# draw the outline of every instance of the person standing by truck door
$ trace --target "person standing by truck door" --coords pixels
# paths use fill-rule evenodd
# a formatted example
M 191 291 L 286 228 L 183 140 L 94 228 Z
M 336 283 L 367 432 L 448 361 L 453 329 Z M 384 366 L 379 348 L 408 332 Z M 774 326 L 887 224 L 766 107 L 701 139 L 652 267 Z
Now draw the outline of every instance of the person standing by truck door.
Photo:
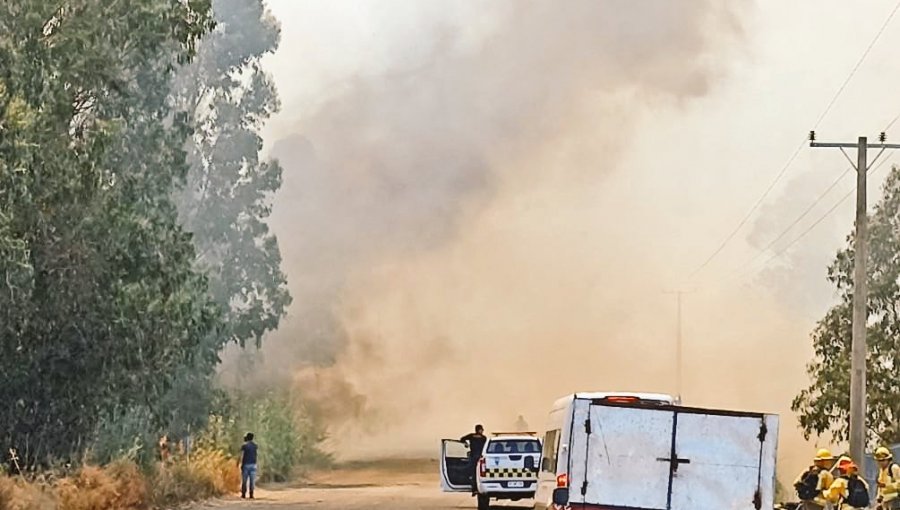
M 820 449 L 814 458 L 814 464 L 799 476 L 794 485 L 801 503 L 802 510 L 822 510 L 827 504 L 826 494 L 835 479 L 829 470 L 834 459 L 830 451 L 826 449 Z
M 900 477 L 900 467 L 893 460 L 893 454 L 887 447 L 878 447 L 875 452 L 874 457 L 879 466 L 879 472 L 877 480 L 877 497 L 878 507 L 883 510 L 896 510 L 900 509 Z
M 870 504 L 869 491 L 869 487 L 866 481 L 858 475 L 858 467 L 850 458 L 842 458 L 838 465 L 841 476 L 835 479 L 828 491 L 827 500 L 840 510 L 860 510 L 868 508 Z
M 468 444 L 469 450 L 468 455 L 469 467 L 473 494 L 477 494 L 477 480 L 476 476 L 477 464 L 482 454 L 483 449 L 486 442 L 486 436 L 484 436 L 484 427 L 480 424 L 476 424 L 474 433 L 470 433 L 460 438 L 460 441 Z

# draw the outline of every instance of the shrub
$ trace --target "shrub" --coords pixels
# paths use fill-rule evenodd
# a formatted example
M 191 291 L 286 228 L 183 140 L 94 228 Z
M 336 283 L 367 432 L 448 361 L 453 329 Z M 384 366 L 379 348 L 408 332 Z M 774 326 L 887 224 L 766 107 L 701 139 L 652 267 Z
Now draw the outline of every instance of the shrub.
M 146 507 L 147 497 L 147 484 L 137 465 L 127 459 L 114 462 L 105 468 L 84 465 L 74 476 L 62 480 L 57 484 L 56 492 L 60 510 L 138 510 Z
M 31 482 L 9 477 L 0 469 L 0 510 L 144 510 L 168 507 L 239 491 L 240 475 L 236 455 L 244 433 L 252 430 L 260 441 L 260 481 L 282 481 L 288 479 L 302 466 L 329 462 L 330 458 L 317 448 L 324 438 L 323 429 L 299 401 L 292 401 L 288 392 L 270 392 L 261 395 L 231 397 L 220 409 L 223 414 L 210 416 L 203 431 L 197 435 L 193 451 L 173 455 L 165 464 L 157 462 L 155 439 L 159 433 L 148 427 L 149 415 L 145 410 L 135 409 L 100 421 L 83 466 L 72 468 L 65 463 L 37 473 Z
M 227 420 L 215 416 L 210 419 L 207 431 L 200 441 L 205 445 L 229 452 L 236 452 L 245 432 L 254 432 L 259 446 L 259 478 L 261 482 L 274 481 L 278 482 L 290 479 L 301 466 L 329 464 L 331 458 L 317 447 L 325 438 L 324 429 L 307 411 L 302 402 L 293 400 L 288 392 L 271 391 L 260 395 L 243 395 L 235 397 L 230 410 L 236 418 Z
M 100 420 L 96 428 L 93 440 L 85 455 L 85 460 L 90 464 L 105 465 L 117 460 L 124 459 L 132 460 L 143 466 L 149 466 L 151 461 L 155 459 L 155 453 L 154 446 L 159 435 L 148 429 L 148 425 L 151 421 L 151 415 L 148 409 L 143 407 L 134 407 L 124 411 L 115 413 Z
M 0 510 L 56 510 L 57 507 L 53 498 L 47 487 L 37 483 L 26 483 L 19 479 L 15 479 L 0 475 Z
M 181 457 L 171 464 L 160 466 L 152 476 L 152 491 L 150 499 L 155 506 L 167 506 L 187 501 L 194 501 L 238 491 L 240 484 L 240 474 L 234 459 L 219 451 L 199 448 L 188 457 Z
M 255 426 L 251 427 L 260 439 L 262 451 L 260 458 L 260 472 L 259 477 L 261 481 L 285 481 L 293 474 L 293 470 L 299 463 L 302 450 L 302 444 L 294 413 L 290 406 L 286 404 L 285 399 L 275 395 L 271 395 L 259 400 L 254 409 Z

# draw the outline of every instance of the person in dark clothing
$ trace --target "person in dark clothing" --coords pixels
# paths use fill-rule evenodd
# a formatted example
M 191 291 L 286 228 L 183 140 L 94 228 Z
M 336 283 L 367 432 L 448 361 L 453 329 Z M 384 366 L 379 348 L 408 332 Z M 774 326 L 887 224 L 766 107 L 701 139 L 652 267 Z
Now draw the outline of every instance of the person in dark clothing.
M 475 426 L 475 432 L 464 436 L 459 440 L 468 444 L 469 450 L 469 465 L 472 489 L 473 494 L 477 493 L 476 473 L 478 460 L 482 455 L 484 446 L 487 438 L 484 434 L 484 427 L 479 424 Z
M 249 488 L 249 498 L 254 499 L 255 480 L 257 471 L 257 445 L 253 442 L 254 436 L 252 433 L 247 433 L 244 438 L 245 443 L 241 446 L 241 454 L 239 462 L 242 480 L 241 487 L 241 498 L 246 498 L 248 486 Z

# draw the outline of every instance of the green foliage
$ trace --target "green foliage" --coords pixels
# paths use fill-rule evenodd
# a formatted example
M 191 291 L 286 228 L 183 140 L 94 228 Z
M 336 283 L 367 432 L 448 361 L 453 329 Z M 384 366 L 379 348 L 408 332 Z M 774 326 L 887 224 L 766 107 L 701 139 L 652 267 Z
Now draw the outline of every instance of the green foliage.
M 870 218 L 869 231 L 868 283 L 869 287 L 867 341 L 867 419 L 871 440 L 889 444 L 900 442 L 900 399 L 896 391 L 897 372 L 900 367 L 900 236 L 900 169 L 894 166 L 884 185 L 883 195 Z M 806 436 L 828 434 L 836 441 L 847 440 L 849 419 L 850 367 L 854 254 L 851 235 L 848 239 L 848 247 L 840 251 L 829 269 L 828 278 L 836 287 L 841 301 L 825 315 L 813 332 L 814 358 L 808 367 L 811 384 L 794 399 L 792 409 L 799 414 L 800 424 Z
M 237 456 L 245 432 L 253 432 L 259 447 L 259 476 L 261 481 L 284 481 L 290 479 L 299 467 L 327 464 L 331 458 L 317 447 L 325 438 L 324 427 L 308 413 L 303 405 L 295 401 L 285 392 L 272 391 L 262 395 L 243 395 L 234 397 L 229 407 L 224 412 L 229 416 L 215 415 L 210 418 L 207 427 L 197 440 L 199 448 L 228 452 Z
M 265 457 L 260 460 L 261 480 L 283 481 L 289 478 L 294 467 L 299 464 L 302 453 L 302 445 L 296 425 L 293 411 L 288 402 L 271 395 L 249 405 L 249 413 L 244 419 L 245 428 L 251 429 L 265 446 Z
M 280 31 L 260 0 L 221 0 L 212 5 L 209 0 L 136 0 L 124 2 L 77 0 L 11 0 L 0 3 L 0 371 L 5 377 L 0 389 L 0 448 L 16 447 L 25 465 L 45 464 L 51 459 L 81 459 L 104 462 L 123 456 L 146 463 L 155 457 L 156 441 L 163 432 L 178 437 L 204 429 L 204 442 L 224 443 L 209 469 L 220 469 L 222 455 L 234 453 L 244 427 L 272 436 L 269 472 L 282 477 L 308 456 L 321 437 L 320 430 L 291 411 L 286 401 L 269 397 L 228 407 L 212 381 L 220 350 L 228 341 L 259 344 L 263 335 L 276 327 L 290 301 L 276 240 L 266 225 L 272 195 L 281 187 L 281 167 L 275 162 L 260 161 L 262 123 L 279 107 L 274 85 L 261 69 L 261 58 L 276 48 Z M 228 416 L 237 412 L 237 418 L 207 422 L 211 409 Z
M 262 0 L 214 1 L 213 11 L 217 27 L 199 43 L 196 60 L 179 70 L 172 93 L 171 101 L 188 113 L 194 130 L 186 148 L 190 167 L 185 184 L 175 195 L 184 228 L 190 232 L 198 254 L 195 267 L 209 277 L 209 293 L 224 311 L 223 327 L 219 334 L 208 338 L 208 350 L 218 351 L 230 340 L 244 347 L 249 341 L 259 346 L 264 333 L 275 329 L 290 302 L 276 237 L 269 232 L 266 221 L 270 212 L 269 199 L 281 186 L 281 167 L 275 162 L 260 161 L 261 139 L 258 133 L 263 123 L 279 106 L 274 86 L 262 70 L 260 59 L 277 48 L 279 31 L 276 21 L 266 12 Z M 198 359 L 182 370 L 161 406 L 168 410 L 169 430 L 184 431 L 203 427 L 212 403 L 214 359 Z
M 199 37 L 211 27 L 207 1 L 141 0 L 126 2 L 11 0 L 0 4 L 0 267 L 5 285 L 0 295 L 3 323 L 0 332 L 0 371 L 5 375 L 0 397 L 6 408 L 0 415 L 0 445 L 17 447 L 26 464 L 73 455 L 89 442 L 102 418 L 139 405 L 155 411 L 154 403 L 168 391 L 179 367 L 198 359 L 215 359 L 217 351 L 203 350 L 204 341 L 215 335 L 220 323 L 219 307 L 207 298 L 207 281 L 192 268 L 195 254 L 189 235 L 180 229 L 170 191 L 183 180 L 187 170 L 183 145 L 189 133 L 182 114 L 170 107 L 169 85 L 176 63 L 189 61 Z M 153 423 L 163 418 L 152 412 Z
M 278 48 L 279 24 L 266 10 L 261 0 L 218 0 L 212 5 L 218 27 L 202 41 L 196 60 L 180 72 L 177 81 L 175 101 L 191 113 L 195 129 L 188 151 L 191 165 L 186 186 L 179 197 L 179 209 L 186 229 L 191 232 L 198 252 L 198 264 L 209 276 L 212 295 L 226 311 L 226 333 L 222 338 L 244 345 L 251 341 L 258 347 L 264 334 L 276 328 L 290 301 L 276 237 L 269 231 L 266 221 L 271 211 L 270 198 L 281 186 L 281 166 L 275 161 L 260 161 L 262 142 L 259 132 L 263 124 L 280 107 L 273 82 L 262 70 L 261 59 Z
M 154 458 L 153 446 L 158 438 L 147 425 L 151 420 L 149 409 L 138 407 L 133 407 L 123 412 L 111 414 L 103 418 L 97 425 L 95 435 L 86 453 L 85 461 L 90 464 L 104 465 L 117 460 L 125 459 L 136 462 L 147 467 Z

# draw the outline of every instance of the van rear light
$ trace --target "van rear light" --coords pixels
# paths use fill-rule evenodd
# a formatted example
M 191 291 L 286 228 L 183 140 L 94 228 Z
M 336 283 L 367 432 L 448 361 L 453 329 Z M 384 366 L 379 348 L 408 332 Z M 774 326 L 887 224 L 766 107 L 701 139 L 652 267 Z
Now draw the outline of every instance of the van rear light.
M 568 487 L 568 476 L 567 472 L 562 474 L 558 475 L 556 480 L 557 482 L 557 487 L 560 488 L 564 488 Z
M 639 398 L 631 396 L 611 396 L 604 399 L 607 403 L 622 404 L 632 404 L 637 403 L 641 400 Z
M 479 461 L 479 468 L 480 476 L 485 477 L 486 475 L 486 459 L 482 456 Z

